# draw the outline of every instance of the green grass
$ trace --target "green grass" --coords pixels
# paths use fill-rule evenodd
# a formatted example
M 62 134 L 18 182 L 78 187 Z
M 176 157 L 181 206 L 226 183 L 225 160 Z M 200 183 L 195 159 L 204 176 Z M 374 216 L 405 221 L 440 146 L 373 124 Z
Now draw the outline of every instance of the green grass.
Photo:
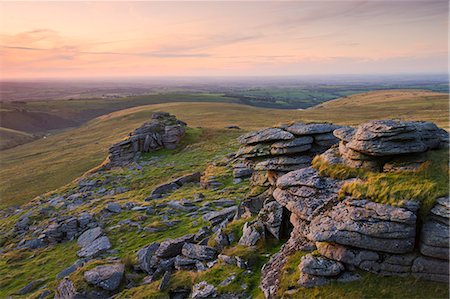
M 360 178 L 361 180 L 345 183 L 340 190 L 341 197 L 348 196 L 359 199 L 367 199 L 375 202 L 397 206 L 401 206 L 405 201 L 410 200 L 421 202 L 420 215 L 425 217 L 435 203 L 436 199 L 449 194 L 449 153 L 447 149 L 429 151 L 426 155 L 426 161 L 418 170 L 412 171 L 402 171 L 383 173 L 373 172 L 360 169 L 351 168 L 344 165 L 331 165 L 327 163 L 318 155 L 313 161 L 313 166 L 323 175 L 339 179 L 354 178 Z
M 16 250 L 10 251 L 4 254 L 0 255 L 0 298 L 5 298 L 17 291 L 29 283 L 35 280 L 42 279 L 46 283 L 50 283 L 54 281 L 57 274 L 62 270 L 74 263 L 77 258 L 76 253 L 76 242 L 72 241 L 32 251 L 28 250 Z

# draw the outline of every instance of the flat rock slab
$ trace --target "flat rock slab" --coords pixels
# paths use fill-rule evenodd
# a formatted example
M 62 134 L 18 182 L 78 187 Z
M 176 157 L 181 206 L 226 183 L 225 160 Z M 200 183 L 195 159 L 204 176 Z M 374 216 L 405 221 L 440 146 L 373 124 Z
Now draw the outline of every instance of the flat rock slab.
M 238 206 L 232 206 L 218 211 L 210 212 L 204 215 L 203 218 L 206 221 L 208 221 L 214 226 L 220 223 L 226 219 L 230 220 L 231 219 L 235 216 L 238 210 Z
M 395 207 L 363 200 L 346 200 L 333 207 L 330 213 L 314 218 L 311 223 L 308 238 L 313 241 L 320 242 L 333 242 L 344 245 L 348 245 L 360 248 L 393 253 L 406 253 L 410 252 L 414 249 L 416 226 L 416 215 L 413 211 L 403 208 Z
M 282 156 L 270 158 L 260 162 L 256 163 L 254 169 L 258 171 L 264 170 L 283 171 L 290 171 L 310 166 L 312 160 L 310 156 L 297 156 L 293 157 L 287 156 Z
M 116 290 L 119 286 L 122 280 L 124 273 L 124 264 L 114 264 L 112 265 L 108 265 L 98 266 L 91 270 L 84 272 L 84 278 L 88 283 L 104 289 L 110 291 Z
M 319 175 L 318 171 L 311 167 L 307 167 L 309 168 L 305 168 L 290 172 L 278 178 L 276 185 L 279 188 L 284 190 L 290 187 L 297 186 L 305 186 L 310 187 L 316 189 L 322 189 L 327 187 L 327 180 Z
M 269 128 L 263 129 L 258 131 L 250 132 L 239 137 L 238 136 L 238 141 L 242 144 L 252 144 L 264 142 L 284 140 L 289 140 L 294 138 L 294 135 L 281 129 L 277 128 Z
M 329 133 L 333 131 L 338 128 L 338 126 L 326 123 L 312 123 L 308 124 L 302 123 L 294 123 L 286 128 L 286 131 L 298 136 L 317 134 Z
M 94 257 L 103 252 L 111 248 L 111 245 L 107 236 L 103 236 L 96 239 L 91 243 L 84 247 L 78 251 L 77 250 L 77 255 L 80 257 L 86 257 L 90 258 Z
M 94 227 L 96 228 L 89 229 L 83 233 L 78 237 L 78 239 L 77 243 L 79 247 L 85 247 L 91 243 L 96 239 L 103 235 L 103 232 L 101 228 L 99 227 Z
M 440 130 L 437 126 L 431 123 L 423 122 L 409 122 L 389 120 L 378 120 L 374 121 L 370 121 L 359 126 L 357 130 L 346 146 L 356 151 L 375 156 L 386 156 L 402 154 L 418 153 L 423 152 L 429 149 L 438 148 L 440 140 L 439 135 Z

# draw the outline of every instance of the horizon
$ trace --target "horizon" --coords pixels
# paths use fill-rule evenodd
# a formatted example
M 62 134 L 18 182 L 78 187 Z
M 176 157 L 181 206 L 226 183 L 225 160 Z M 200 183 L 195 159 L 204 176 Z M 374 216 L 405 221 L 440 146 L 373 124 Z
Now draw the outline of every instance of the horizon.
M 346 79 L 350 78 L 369 79 L 381 79 L 394 78 L 408 80 L 417 79 L 421 76 L 425 76 L 428 80 L 431 76 L 436 80 L 441 80 L 448 81 L 450 77 L 448 73 L 429 72 L 423 73 L 356 73 L 320 74 L 276 75 L 222 75 L 213 76 L 199 75 L 181 76 L 177 75 L 157 76 L 109 76 L 61 77 L 42 77 L 4 78 L 0 78 L 0 82 L 33 82 L 46 81 L 50 82 L 55 81 L 73 81 L 77 82 L 89 81 L 93 82 L 100 81 L 122 81 L 155 80 L 199 79 L 212 80 L 217 80 L 222 79 L 226 80 L 233 79 Z
M 343 1 L 325 2 L 300 1 L 296 2 L 37 2 L 0 2 L 1 25 L 0 30 L 0 80 L 63 79 L 67 80 L 141 77 L 263 77 L 330 76 L 369 74 L 375 75 L 420 74 L 443 74 L 448 72 L 448 1 L 398 1 L 394 2 L 374 1 Z

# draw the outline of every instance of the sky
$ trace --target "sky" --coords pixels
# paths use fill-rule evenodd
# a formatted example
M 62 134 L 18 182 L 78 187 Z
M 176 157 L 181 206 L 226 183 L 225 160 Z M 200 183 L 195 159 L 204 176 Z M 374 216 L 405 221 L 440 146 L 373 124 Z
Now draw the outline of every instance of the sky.
M 0 2 L 0 79 L 171 76 L 269 76 L 335 74 L 447 73 L 448 61 L 448 1 L 404 1 L 280 1 L 272 2 L 250 1 L 245 2 L 217 1 L 189 2 L 185 1 L 147 2 L 36 2 Z

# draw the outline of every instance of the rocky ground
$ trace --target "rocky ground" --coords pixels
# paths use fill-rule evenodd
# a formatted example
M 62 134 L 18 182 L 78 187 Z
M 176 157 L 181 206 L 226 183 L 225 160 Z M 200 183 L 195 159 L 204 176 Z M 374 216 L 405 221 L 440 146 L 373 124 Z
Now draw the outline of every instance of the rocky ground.
M 247 298 L 313 297 L 334 287 L 336 298 L 344 284 L 348 297 L 362 298 L 362 292 L 388 292 L 391 297 L 400 294 L 448 296 L 448 268 L 449 200 L 423 172 L 432 166 L 429 155 L 446 151 L 448 139 L 444 131 L 429 123 L 384 121 L 364 124 L 357 128 L 341 127 L 326 123 L 312 124 L 295 123 L 248 133 L 238 137 L 241 148 L 231 148 L 217 141 L 218 150 L 208 150 L 214 140 L 199 141 L 200 129 L 190 128 L 170 114 L 159 113 L 121 142 L 111 147 L 109 156 L 103 165 L 68 185 L 36 198 L 26 205 L 1 211 L 0 297 L 66 298 Z M 430 180 L 429 192 L 394 204 L 351 192 L 349 186 L 370 181 L 374 175 L 388 176 L 393 174 Z M 398 290 L 391 285 L 415 282 L 418 287 Z M 392 276 L 389 280 L 374 278 L 379 276 Z M 231 128 L 233 136 L 242 134 Z M 354 169 L 363 171 L 354 176 Z

